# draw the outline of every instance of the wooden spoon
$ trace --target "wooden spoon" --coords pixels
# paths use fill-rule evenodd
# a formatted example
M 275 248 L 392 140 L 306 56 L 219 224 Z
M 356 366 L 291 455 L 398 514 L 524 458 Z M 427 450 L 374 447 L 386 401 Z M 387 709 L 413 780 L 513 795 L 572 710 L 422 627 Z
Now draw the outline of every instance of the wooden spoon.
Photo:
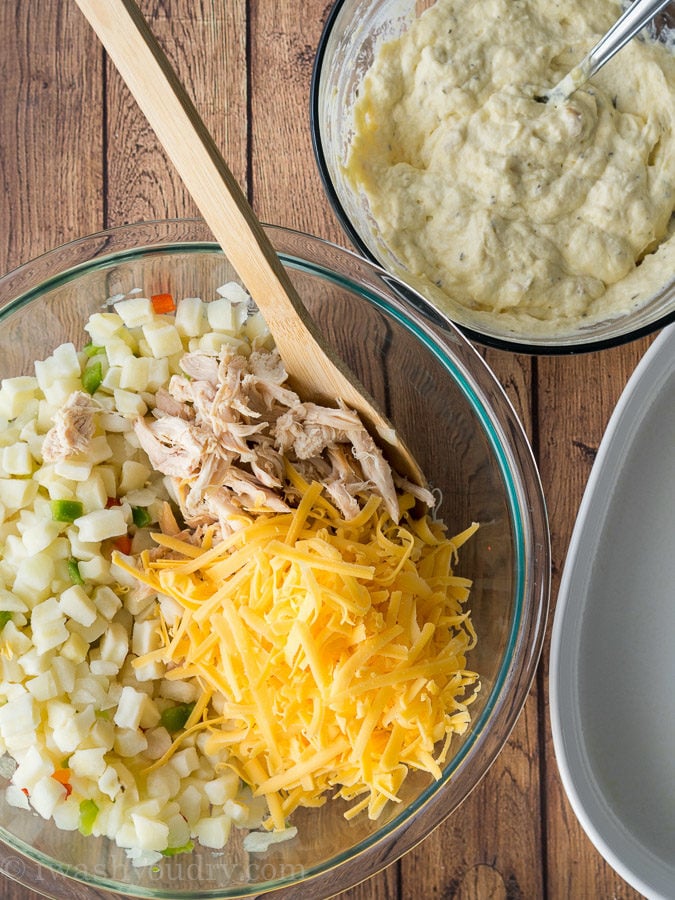
M 365 390 L 323 341 L 259 222 L 182 85 L 133 0 L 76 0 L 169 156 L 208 225 L 263 315 L 283 360 L 292 385 L 303 399 L 333 406 L 338 398 L 357 412 L 395 469 L 419 485 L 425 484 L 423 473 L 391 424 L 377 408 Z

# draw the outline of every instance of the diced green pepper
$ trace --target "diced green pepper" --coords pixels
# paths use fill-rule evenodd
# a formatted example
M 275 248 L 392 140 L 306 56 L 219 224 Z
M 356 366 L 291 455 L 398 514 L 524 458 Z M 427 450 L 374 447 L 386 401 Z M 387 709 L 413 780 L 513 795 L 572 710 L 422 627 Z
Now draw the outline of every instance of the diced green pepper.
M 193 709 L 195 704 L 179 704 L 165 709 L 161 714 L 161 724 L 171 733 L 178 731 L 184 728 L 187 721 Z
M 67 562 L 67 568 L 70 579 L 76 585 L 84 585 L 84 580 L 80 574 L 78 561 L 74 558 L 70 558 Z
M 139 528 L 147 527 L 152 521 L 152 517 L 146 508 L 144 507 L 133 506 L 132 509 L 132 516 L 134 524 Z
M 69 523 L 73 522 L 83 514 L 83 505 L 80 501 L 61 499 L 51 500 L 51 505 L 52 517 L 54 521 Z
M 93 357 L 104 352 L 105 348 L 103 346 L 92 344 L 94 343 L 90 342 L 83 347 L 83 351 L 88 358 Z
M 82 383 L 83 387 L 89 394 L 93 395 L 101 385 L 103 378 L 102 366 L 100 361 L 94 361 L 85 368 L 82 377 Z
M 186 852 L 191 852 L 194 848 L 194 842 L 190 840 L 184 845 L 180 847 L 175 847 L 167 848 L 162 851 L 162 855 L 168 857 L 180 854 Z
M 79 806 L 79 830 L 82 835 L 86 836 L 91 835 L 95 821 L 99 811 L 97 804 L 92 799 L 84 799 Z
M 0 613 L 0 631 L 2 631 L 7 623 L 12 619 L 12 611 L 2 610 Z

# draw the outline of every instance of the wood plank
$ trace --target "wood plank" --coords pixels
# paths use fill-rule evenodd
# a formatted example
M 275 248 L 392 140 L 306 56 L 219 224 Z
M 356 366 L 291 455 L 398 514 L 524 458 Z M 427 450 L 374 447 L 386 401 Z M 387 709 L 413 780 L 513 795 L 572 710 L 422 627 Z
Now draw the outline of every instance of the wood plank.
M 247 185 L 247 124 L 246 19 L 246 0 L 234 0 L 225 4 L 207 0 L 198 3 L 181 0 L 165 3 L 160 0 L 147 0 L 140 5 L 154 32 L 222 152 L 230 168 L 243 187 Z M 107 223 L 111 226 L 159 218 L 192 217 L 198 214 L 182 183 L 125 85 L 108 60 L 107 71 Z M 211 47 L 208 53 L 194 53 L 195 48 Z
M 251 0 L 251 140 L 253 205 L 261 220 L 314 234 L 345 246 L 350 245 L 332 212 L 323 190 L 312 150 L 309 120 L 309 91 L 314 55 L 324 21 L 330 6 L 322 0 L 309 0 L 303 3 L 278 3 L 270 15 L 270 6 L 261 0 Z
M 574 521 L 600 441 L 617 400 L 635 366 L 649 345 L 649 338 L 626 346 L 601 352 L 571 357 L 540 359 L 538 365 L 539 375 L 540 464 L 552 528 L 553 596 L 555 602 Z M 633 890 L 606 864 L 585 835 L 566 798 L 554 757 L 546 702 L 542 723 L 546 736 L 545 828 L 549 900 L 566 900 L 570 897 L 613 897 L 619 900 L 637 900 L 641 895 Z M 543 656 L 544 678 L 548 680 L 548 640 Z
M 86 25 L 76 7 L 53 0 L 45 0 L 38 10 L 34 4 L 0 3 L 0 29 L 4 44 L 0 60 L 0 132 L 2 139 L 0 158 L 0 219 L 6 224 L 0 237 L 0 271 L 5 271 L 67 241 L 102 228 L 102 121 L 100 111 L 102 53 L 91 52 Z
M 421 897 L 451 897 L 457 900 L 478 900 L 484 898 L 543 897 L 542 840 L 540 825 L 540 793 L 541 767 L 539 715 L 541 684 L 540 677 L 533 687 L 508 742 L 483 780 L 455 813 L 450 817 L 418 847 L 401 860 L 402 897 L 411 900 Z M 533 432 L 532 397 L 532 362 L 529 357 L 493 350 L 480 350 L 514 407 L 529 438 Z

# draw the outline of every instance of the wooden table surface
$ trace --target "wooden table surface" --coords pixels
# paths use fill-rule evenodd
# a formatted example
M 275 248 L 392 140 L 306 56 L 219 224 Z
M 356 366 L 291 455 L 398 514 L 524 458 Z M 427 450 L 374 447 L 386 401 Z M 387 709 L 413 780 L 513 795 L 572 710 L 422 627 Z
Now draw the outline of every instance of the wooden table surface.
M 134 103 L 72 0 L 0 0 L 0 185 L 0 270 L 5 271 L 63 242 L 113 225 L 197 213 Z M 307 103 L 313 58 L 330 0 L 143 0 L 142 7 L 260 218 L 348 244 L 324 196 L 311 149 Z M 489 773 L 463 806 L 418 847 L 384 872 L 342 895 L 347 900 L 441 898 L 448 900 L 608 898 L 623 900 L 639 897 L 604 862 L 583 834 L 563 792 L 552 748 L 547 699 L 548 641 L 533 687 L 513 734 Z M 536 358 L 489 350 L 485 354 L 521 417 L 538 460 L 550 516 L 553 560 L 552 609 L 576 512 L 601 436 L 620 392 L 650 341 L 644 340 L 622 348 L 574 357 Z M 27 900 L 36 894 L 0 877 L 0 900 Z

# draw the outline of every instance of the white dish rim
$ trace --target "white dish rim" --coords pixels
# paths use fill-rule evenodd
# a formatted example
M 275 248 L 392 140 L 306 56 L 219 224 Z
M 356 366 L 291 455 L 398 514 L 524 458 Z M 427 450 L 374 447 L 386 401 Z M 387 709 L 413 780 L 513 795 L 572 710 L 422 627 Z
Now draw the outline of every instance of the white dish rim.
M 650 883 L 646 876 L 633 870 L 620 857 L 594 821 L 599 815 L 611 820 L 616 834 L 623 830 L 625 838 L 638 847 L 637 841 L 611 812 L 587 765 L 583 739 L 578 729 L 563 734 L 564 715 L 561 709 L 561 694 L 572 687 L 561 683 L 561 655 L 570 644 L 578 652 L 581 616 L 586 600 L 585 593 L 573 594 L 573 583 L 579 579 L 578 557 L 587 551 L 587 533 L 595 528 L 594 544 L 599 542 L 597 523 L 603 521 L 610 499 L 608 491 L 602 498 L 601 487 L 626 446 L 630 444 L 646 411 L 645 398 L 651 398 L 675 368 L 675 325 L 670 325 L 660 333 L 636 367 L 618 401 L 603 436 L 584 492 L 571 538 L 561 579 L 552 627 L 549 661 L 549 711 L 554 751 L 562 783 L 575 815 L 594 846 L 612 868 L 632 887 L 653 900 L 672 900 L 674 893 L 669 896 Z M 581 781 L 586 792 L 592 794 L 597 807 L 589 809 L 582 798 Z M 571 766 L 568 751 L 571 746 L 578 757 Z M 649 854 L 649 849 L 640 843 L 639 850 L 646 858 Z M 583 576 L 587 584 L 590 576 L 586 570 Z M 655 855 L 653 862 L 663 864 Z

